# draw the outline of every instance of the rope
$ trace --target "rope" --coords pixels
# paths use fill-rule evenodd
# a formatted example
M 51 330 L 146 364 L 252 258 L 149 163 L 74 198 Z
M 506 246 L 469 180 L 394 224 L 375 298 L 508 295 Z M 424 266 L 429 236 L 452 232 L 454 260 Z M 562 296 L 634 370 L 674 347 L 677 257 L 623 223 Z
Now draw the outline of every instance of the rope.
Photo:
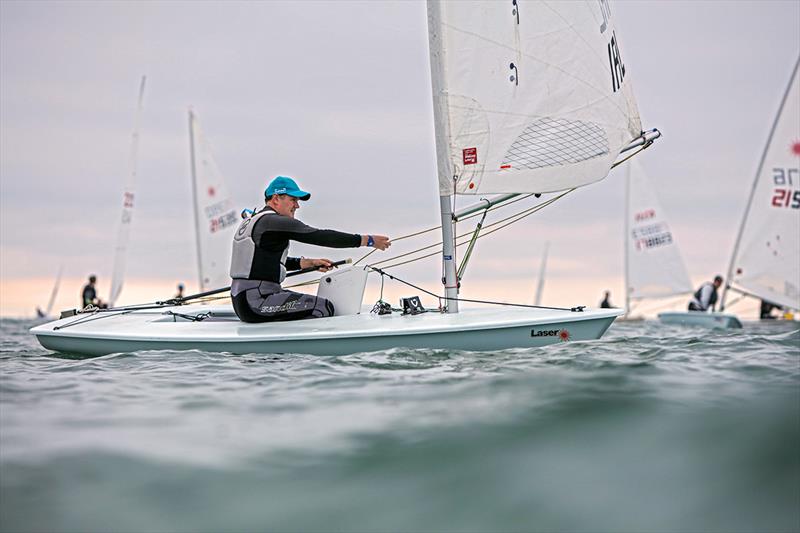
M 431 296 L 439 299 L 441 308 L 441 300 L 497 305 L 530 308 L 556 310 L 578 312 L 582 312 L 586 306 L 576 306 L 571 308 L 553 307 L 511 303 L 470 299 L 456 298 L 451 298 L 444 296 L 440 296 L 423 288 L 389 274 L 383 270 L 372 266 L 367 267 L 378 273 L 391 279 L 407 285 Z

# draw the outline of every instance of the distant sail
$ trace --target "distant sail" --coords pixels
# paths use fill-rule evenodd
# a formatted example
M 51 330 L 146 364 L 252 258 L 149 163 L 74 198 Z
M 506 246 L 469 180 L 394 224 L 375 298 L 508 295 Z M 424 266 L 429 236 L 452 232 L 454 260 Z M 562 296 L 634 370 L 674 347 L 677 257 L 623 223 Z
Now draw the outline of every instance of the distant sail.
M 550 242 L 545 242 L 543 254 L 541 261 L 540 268 L 539 277 L 534 301 L 534 305 L 538 306 L 542 304 L 541 303 L 545 279 L 545 276 L 547 260 Z
M 798 59 L 771 133 L 757 173 L 730 265 L 729 274 L 732 289 L 790 308 L 800 310 L 800 60 Z
M 226 183 L 214 161 L 209 144 L 201 130 L 195 113 L 190 109 L 189 114 L 190 142 L 190 151 L 195 218 L 195 226 L 200 290 L 204 291 L 229 286 L 231 281 L 229 271 L 233 234 L 240 221 Z
M 63 272 L 63 264 L 59 268 L 57 276 L 45 311 L 45 316 L 50 316 L 58 293 Z
M 603 180 L 622 148 L 641 133 L 639 114 L 623 59 L 619 30 L 615 27 L 608 1 L 572 2 L 483 1 L 479 2 L 429 0 L 428 15 L 440 194 L 535 193 L 558 191 Z
M 691 292 L 693 288 L 674 236 L 666 220 L 666 215 L 659 201 L 655 190 L 643 167 L 635 159 L 628 162 L 626 222 L 626 263 L 628 299 L 654 298 L 671 296 Z
M 143 106 L 143 101 L 146 79 L 143 75 L 140 84 L 138 102 L 134 129 L 132 135 L 129 160 L 129 171 L 125 185 L 123 196 L 122 214 L 118 228 L 114 257 L 111 286 L 109 300 L 109 306 L 113 307 L 123 288 L 125 271 L 127 260 L 127 252 L 133 215 L 135 194 L 137 179 L 138 147 L 139 143 L 139 128 Z

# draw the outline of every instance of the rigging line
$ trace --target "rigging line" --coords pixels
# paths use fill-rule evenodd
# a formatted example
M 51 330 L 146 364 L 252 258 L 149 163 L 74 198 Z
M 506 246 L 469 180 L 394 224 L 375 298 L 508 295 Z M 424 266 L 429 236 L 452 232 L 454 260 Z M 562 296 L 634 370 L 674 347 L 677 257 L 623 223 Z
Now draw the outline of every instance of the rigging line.
M 480 300 L 457 298 L 450 298 L 446 296 L 440 296 L 423 288 L 389 274 L 380 269 L 370 266 L 368 267 L 381 275 L 409 286 L 440 300 L 448 300 L 464 302 L 490 304 L 529 308 L 557 310 L 568 311 L 582 311 L 585 306 L 578 306 L 571 308 L 540 306 L 525 304 L 518 304 L 502 302 Z
M 487 230 L 514 218 L 524 213 L 535 212 L 542 208 L 551 204 L 562 197 L 566 194 L 575 189 L 570 190 L 557 196 L 513 214 L 503 219 L 493 222 L 483 228 Z M 373 264 L 377 266 L 388 262 L 433 248 L 443 245 L 441 241 L 439 242 L 423 247 L 389 258 L 379 261 Z M 458 235 L 456 239 L 467 239 L 474 232 L 471 231 Z M 484 232 L 484 235 L 492 233 L 494 230 Z M 456 246 L 462 246 L 466 241 L 456 244 Z M 480 211 L 477 215 L 483 214 Z
M 523 211 L 516 214 L 520 216 L 516 219 L 511 221 L 504 225 L 485 232 L 478 236 L 479 239 L 489 235 L 532 214 L 556 201 L 573 190 L 571 189 L 554 198 L 527 210 L 528 212 Z M 392 268 L 410 263 L 419 260 L 425 259 L 439 254 L 441 251 L 437 251 L 418 257 L 410 259 L 406 261 L 385 266 L 384 269 Z M 375 265 L 383 264 L 384 262 L 389 261 L 421 251 L 442 244 L 438 242 L 438 245 L 433 245 L 389 259 Z M 468 243 L 468 239 L 456 244 L 456 247 L 460 247 Z M 510 217 L 503 220 L 509 220 Z M 497 221 L 494 225 L 499 224 Z
M 121 315 L 126 314 L 132 312 L 128 310 L 124 310 L 118 313 L 108 314 L 98 314 L 95 310 L 91 315 L 80 317 L 73 321 L 68 323 L 61 326 L 54 326 L 54 331 L 66 328 L 75 325 L 86 323 L 103 318 L 107 318 Z
M 533 193 L 528 193 L 526 194 L 522 194 L 518 197 L 500 204 L 493 205 L 486 210 L 491 211 L 509 206 L 515 203 L 529 198 L 535 194 Z M 392 239 L 392 243 L 409 238 L 414 237 L 433 231 L 441 229 L 441 225 L 432 227 Z M 458 219 L 460 221 L 465 221 L 481 215 L 484 211 L 479 211 L 475 213 Z M 373 249 L 358 260 L 354 261 L 353 265 L 358 264 L 377 250 Z

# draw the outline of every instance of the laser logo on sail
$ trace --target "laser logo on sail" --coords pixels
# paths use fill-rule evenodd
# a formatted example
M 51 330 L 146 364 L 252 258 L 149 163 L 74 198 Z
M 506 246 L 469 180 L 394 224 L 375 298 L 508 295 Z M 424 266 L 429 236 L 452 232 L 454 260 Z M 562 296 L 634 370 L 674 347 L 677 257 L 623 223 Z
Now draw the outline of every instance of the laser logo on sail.
M 477 164 L 478 161 L 477 156 L 477 147 L 467 148 L 463 149 L 462 158 L 463 156 L 463 164 L 466 165 Z

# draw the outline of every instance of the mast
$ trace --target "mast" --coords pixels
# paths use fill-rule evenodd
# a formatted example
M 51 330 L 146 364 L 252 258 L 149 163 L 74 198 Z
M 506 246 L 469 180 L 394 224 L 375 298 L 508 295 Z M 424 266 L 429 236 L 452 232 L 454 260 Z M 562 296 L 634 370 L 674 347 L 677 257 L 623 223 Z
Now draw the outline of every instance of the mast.
M 785 105 L 795 77 L 800 66 L 800 56 L 795 65 L 783 96 L 777 113 L 774 120 L 754 178 L 747 204 L 740 226 L 734 246 L 725 280 L 725 285 L 720 302 L 720 311 L 724 311 L 725 307 L 725 303 L 728 291 L 731 287 L 733 273 L 735 264 L 739 250 L 740 243 L 752 205 L 763 166 L 777 126 Z
M 190 163 L 193 204 L 196 244 L 199 282 L 200 291 L 205 291 L 203 269 L 201 257 L 200 222 L 200 216 L 198 212 L 197 179 L 196 171 L 195 132 L 195 118 L 191 107 L 188 112 L 189 118 Z
M 438 172 L 440 188 L 440 206 L 443 248 L 442 255 L 446 303 L 445 307 L 446 313 L 458 313 L 458 281 L 456 273 L 455 242 L 454 222 L 451 201 L 451 197 L 455 193 L 453 179 L 454 175 L 449 155 L 449 123 L 445 106 L 447 95 L 444 85 L 445 74 L 444 49 L 441 20 L 442 3 L 437 0 L 429 0 L 427 6 L 429 43 L 436 146 Z
M 631 163 L 628 162 L 626 174 L 625 186 L 624 235 L 623 243 L 624 247 L 624 280 L 625 302 L 625 311 L 624 318 L 627 318 L 630 311 L 630 297 L 629 274 L 629 266 L 630 230 L 629 226 L 630 222 L 630 193 L 631 171 Z

